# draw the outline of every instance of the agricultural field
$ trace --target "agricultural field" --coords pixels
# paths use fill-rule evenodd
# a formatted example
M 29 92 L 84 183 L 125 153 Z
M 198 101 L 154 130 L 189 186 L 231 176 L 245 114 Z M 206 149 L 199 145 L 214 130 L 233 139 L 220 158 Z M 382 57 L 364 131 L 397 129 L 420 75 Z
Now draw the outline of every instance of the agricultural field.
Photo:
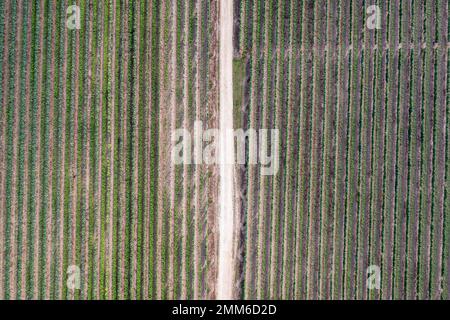
M 449 1 L 350 1 L 318 0 L 312 1 L 234 0 L 234 92 L 235 124 L 244 128 L 277 128 L 281 131 L 278 144 L 280 168 L 276 176 L 261 175 L 261 165 L 246 165 L 237 167 L 236 191 L 239 195 L 236 208 L 241 234 L 241 263 L 236 263 L 239 284 L 234 295 L 247 299 L 450 299 L 450 253 L 449 159 L 448 135 L 449 131 Z M 375 4 L 380 10 L 380 29 L 370 29 L 366 23 L 371 14 L 365 10 Z M 380 276 L 380 286 L 369 288 L 367 280 L 374 274 Z
M 217 201 L 217 178 L 215 166 L 173 166 L 170 158 L 172 130 L 180 127 L 191 128 L 196 119 L 209 126 L 216 127 L 218 105 L 217 72 L 217 4 L 209 1 L 129 1 L 125 0 L 95 1 L 42 0 L 36 1 L 7 0 L 0 2 L 0 60 L 1 66 L 0 169 L 0 299 L 171 299 L 175 298 L 204 299 L 213 297 L 216 277 L 216 243 L 214 231 Z M 80 6 L 80 30 L 66 27 L 67 9 L 72 4 Z M 79 291 L 65 284 L 80 270 Z
M 445 0 L 94 0 L 2 0 L 0 10 L 0 299 L 100 299 L 104 300 L 155 299 L 450 299 L 449 105 L 450 51 L 449 2 Z M 219 143 L 204 130 L 200 139 L 213 141 L 217 148 L 201 149 L 183 141 L 183 164 L 174 162 L 175 132 L 181 129 L 191 134 L 198 130 L 230 128 L 259 131 L 258 139 L 250 135 L 244 144 L 245 163 L 223 164 L 226 149 L 235 157 L 234 143 L 225 136 Z M 278 161 L 277 169 L 271 173 L 251 156 L 255 141 L 260 161 L 264 145 Z M 278 129 L 278 139 L 262 140 L 262 129 Z M 206 162 L 205 151 L 212 151 L 214 162 Z M 184 154 L 189 146 L 193 158 Z

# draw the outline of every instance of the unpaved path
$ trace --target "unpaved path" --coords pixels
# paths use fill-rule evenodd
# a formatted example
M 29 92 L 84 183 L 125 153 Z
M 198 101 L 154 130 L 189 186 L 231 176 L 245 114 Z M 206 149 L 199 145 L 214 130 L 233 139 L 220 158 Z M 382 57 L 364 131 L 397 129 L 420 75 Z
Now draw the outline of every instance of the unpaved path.
M 219 250 L 218 269 L 217 292 L 217 299 L 233 299 L 233 283 L 234 265 L 233 260 L 234 210 L 234 206 L 233 202 L 234 196 L 234 165 L 225 163 L 225 157 L 230 155 L 234 157 L 233 139 L 228 139 L 222 134 L 219 153 L 220 169 L 219 198 Z M 220 130 L 233 129 L 233 97 L 232 74 L 233 44 L 232 40 L 233 30 L 233 0 L 220 0 L 220 54 L 219 58 L 220 72 L 219 80 L 220 82 Z

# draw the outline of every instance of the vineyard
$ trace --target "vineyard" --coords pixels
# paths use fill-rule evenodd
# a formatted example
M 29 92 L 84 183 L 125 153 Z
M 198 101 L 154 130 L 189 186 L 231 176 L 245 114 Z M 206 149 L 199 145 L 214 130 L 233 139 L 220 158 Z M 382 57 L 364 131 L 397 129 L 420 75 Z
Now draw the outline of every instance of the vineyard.
M 449 48 L 448 1 L 348 1 L 318 0 L 314 1 L 236 0 L 234 4 L 235 25 L 234 36 L 234 85 L 235 123 L 244 128 L 280 128 L 280 171 L 274 176 L 260 175 L 261 166 L 239 166 L 236 187 L 239 197 L 236 209 L 240 222 L 243 262 L 238 265 L 240 276 L 235 296 L 247 299 L 448 299 L 450 294 L 450 231 L 448 130 L 449 126 L 448 64 Z M 365 9 L 376 4 L 380 11 L 380 29 L 370 29 L 366 23 L 370 15 Z M 367 280 L 372 273 L 370 266 L 379 267 L 381 281 L 379 288 L 367 288 Z
M 0 299 L 121 299 L 210 298 L 214 295 L 215 261 L 216 171 L 214 167 L 172 166 L 170 158 L 171 131 L 176 127 L 191 128 L 196 119 L 214 127 L 218 105 L 216 80 L 217 74 L 217 6 L 210 1 L 93 1 L 79 1 L 81 29 L 66 28 L 66 9 L 74 3 L 67 1 L 30 1 L 8 0 L 0 2 L 0 57 L 2 74 L 1 107 L 0 259 Z M 80 290 L 72 290 L 66 285 L 71 265 L 80 269 Z
M 220 297 L 240 299 L 450 299 L 450 168 L 449 123 L 450 33 L 448 0 L 78 0 L 2 0 L 0 10 L 0 299 L 213 299 Z M 221 127 L 223 118 L 221 66 L 227 65 L 220 29 L 228 22 L 232 24 L 232 85 L 230 93 L 234 129 L 279 129 L 279 139 L 271 145 L 278 155 L 279 168 L 274 175 L 264 175 L 262 164 L 252 164 L 246 151 L 246 163 L 233 165 L 227 172 L 219 163 L 204 163 L 202 152 L 194 147 L 194 162 L 173 163 L 174 131 L 180 128 L 193 133 L 201 121 L 204 129 Z M 220 6 L 232 2 L 232 21 L 224 21 Z M 71 28 L 69 22 L 77 11 L 67 10 L 75 4 L 79 10 L 79 27 Z M 225 188 L 231 186 L 230 203 L 221 203 Z M 232 236 L 223 225 L 231 221 Z M 223 288 L 231 288 L 230 295 L 222 293 Z M 232 220 L 223 213 L 231 209 Z

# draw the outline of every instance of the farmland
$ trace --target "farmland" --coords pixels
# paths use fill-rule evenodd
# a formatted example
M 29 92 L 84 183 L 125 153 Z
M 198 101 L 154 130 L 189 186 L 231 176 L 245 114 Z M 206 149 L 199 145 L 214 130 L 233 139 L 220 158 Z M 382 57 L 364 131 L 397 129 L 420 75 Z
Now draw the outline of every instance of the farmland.
M 90 1 L 75 1 L 80 9 L 80 30 L 67 28 L 67 8 L 74 3 L 67 1 L 7 1 L 0 3 L 1 65 L 1 164 L 0 299 L 123 299 L 210 298 L 214 295 L 216 272 L 215 261 L 216 167 L 171 166 L 170 145 L 172 129 L 180 127 L 191 128 L 196 119 L 215 127 L 218 98 L 216 82 L 218 64 L 217 43 L 217 5 L 206 1 Z M 70 265 L 80 269 L 80 290 L 72 290 L 66 283 L 71 276 Z
M 81 300 L 210 299 L 450 299 L 450 212 L 449 81 L 450 75 L 449 2 L 445 0 L 86 0 L 2 0 L 0 10 L 0 299 L 77 299 Z M 207 128 L 261 130 L 258 137 L 249 134 L 244 144 L 245 163 L 207 163 L 204 151 L 192 144 L 192 159 L 177 165 L 173 160 L 174 134 L 179 128 L 194 135 L 200 122 L 204 141 Z M 264 145 L 278 159 L 276 172 L 265 174 L 265 165 L 252 160 L 261 159 Z M 235 152 L 230 140 L 220 143 L 219 160 Z M 279 139 L 261 140 L 263 129 L 277 129 Z
M 448 220 L 448 125 L 449 104 L 448 95 L 448 1 L 430 1 L 258 1 L 235 0 L 234 5 L 235 18 L 234 45 L 235 122 L 246 128 L 280 128 L 280 171 L 274 176 L 260 175 L 260 166 L 249 165 L 237 168 L 237 192 L 242 195 L 238 212 L 242 228 L 242 276 L 236 291 L 236 297 L 250 299 L 449 299 Z M 375 4 L 380 8 L 380 29 L 370 29 L 366 24 L 369 6 Z M 381 280 L 380 288 L 369 288 L 366 281 L 372 273 L 367 271 L 369 266 L 379 267 Z

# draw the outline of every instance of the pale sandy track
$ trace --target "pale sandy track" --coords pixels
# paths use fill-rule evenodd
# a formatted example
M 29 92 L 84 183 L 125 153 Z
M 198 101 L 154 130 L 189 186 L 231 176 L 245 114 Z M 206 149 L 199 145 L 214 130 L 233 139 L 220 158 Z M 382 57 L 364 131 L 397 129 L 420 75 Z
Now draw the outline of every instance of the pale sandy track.
M 49 116 L 49 130 L 48 153 L 48 182 L 47 191 L 48 189 L 47 199 L 45 229 L 46 244 L 45 245 L 45 265 L 44 272 L 45 286 L 44 299 L 50 299 L 51 285 L 51 274 L 53 242 L 53 232 L 54 228 L 53 223 L 53 165 L 55 138 L 54 121 L 55 101 L 53 92 L 55 88 L 55 51 L 56 27 L 56 2 L 53 2 L 51 10 L 52 14 L 51 31 L 51 55 L 49 75 L 50 79 Z
M 219 152 L 220 170 L 219 197 L 219 255 L 218 262 L 217 299 L 230 299 L 234 298 L 234 258 L 233 253 L 234 229 L 235 225 L 234 220 L 234 164 L 225 162 L 228 155 L 234 159 L 233 139 L 227 139 L 222 135 Z M 233 44 L 232 40 L 233 30 L 233 0 L 220 0 L 220 41 L 219 62 L 220 66 L 219 71 L 220 95 L 220 130 L 233 129 L 233 70 L 232 66 L 233 52 Z
M 5 236 L 4 232 L 6 204 L 5 184 L 6 168 L 5 158 L 6 156 L 5 148 L 6 122 L 6 107 L 2 107 L 7 105 L 8 94 L 6 93 L 9 77 L 9 66 L 8 62 L 9 52 L 9 42 L 10 18 L 11 4 L 9 0 L 6 3 L 5 17 L 4 38 L 3 66 L 2 75 L 3 73 L 2 88 L 3 96 L 0 123 L 0 189 L 0 243 L 5 243 Z M 0 252 L 0 300 L 4 299 L 5 290 L 4 283 L 4 263 L 5 259 L 4 254 L 5 247 L 1 245 Z
M 22 211 L 22 246 L 21 253 L 22 257 L 21 280 L 21 288 L 20 299 L 26 299 L 27 293 L 26 291 L 27 287 L 27 283 L 26 279 L 28 266 L 25 264 L 28 260 L 28 205 L 30 196 L 29 193 L 29 158 L 30 136 L 30 132 L 29 128 L 30 124 L 30 112 L 31 90 L 31 48 L 32 44 L 31 42 L 32 24 L 31 26 L 32 18 L 32 7 L 31 3 L 28 7 L 27 16 L 28 24 L 26 44 L 27 42 L 27 54 L 26 79 L 25 104 L 26 108 L 25 121 L 25 130 L 24 159 L 23 168 L 24 166 L 23 193 L 24 197 Z
M 19 127 L 20 90 L 20 67 L 23 43 L 22 42 L 23 14 L 23 4 L 20 0 L 18 4 L 18 10 L 17 15 L 18 15 L 16 35 L 16 52 L 14 94 L 14 108 L 13 131 L 13 159 L 12 180 L 11 197 L 12 199 L 10 212 L 11 218 L 11 226 L 10 241 L 11 247 L 10 264 L 10 298 L 15 299 L 17 290 L 17 273 L 18 253 L 17 242 L 18 214 L 17 210 L 18 202 L 18 197 L 17 192 L 18 188 L 17 184 L 18 166 L 18 149 Z

